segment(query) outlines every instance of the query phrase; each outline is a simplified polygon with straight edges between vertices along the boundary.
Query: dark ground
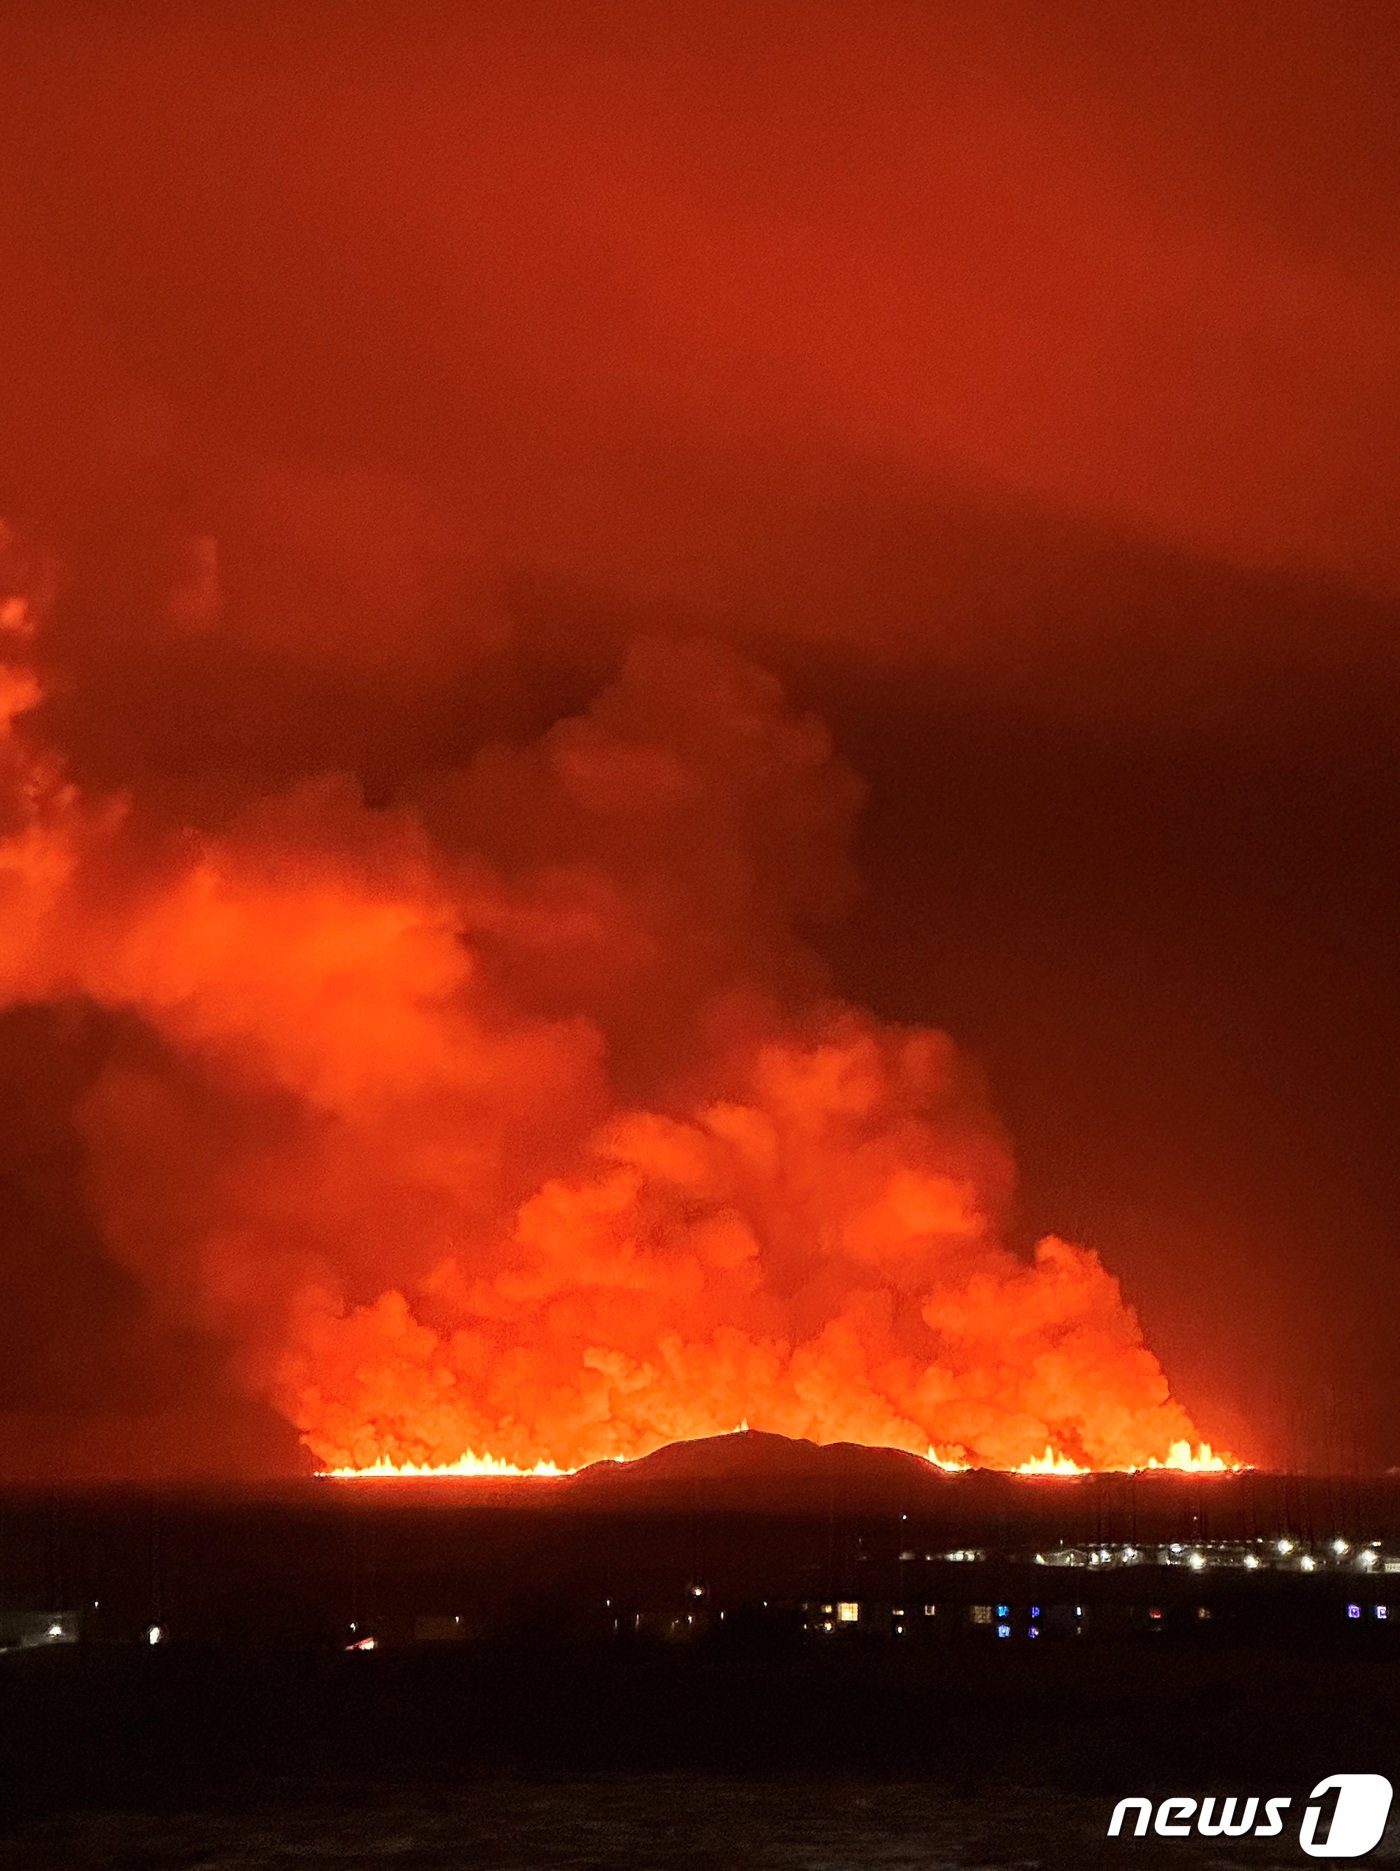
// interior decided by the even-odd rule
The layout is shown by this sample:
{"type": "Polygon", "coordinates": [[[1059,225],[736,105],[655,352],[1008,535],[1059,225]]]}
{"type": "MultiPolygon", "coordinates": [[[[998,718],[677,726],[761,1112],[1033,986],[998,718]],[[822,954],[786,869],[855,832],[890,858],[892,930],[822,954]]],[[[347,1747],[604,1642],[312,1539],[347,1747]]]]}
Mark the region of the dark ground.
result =
{"type": "MultiPolygon", "coordinates": [[[[1316,1781],[1333,1772],[1400,1773],[1400,1622],[1348,1621],[1344,1599],[1363,1590],[1351,1575],[1145,1567],[1062,1571],[1025,1562],[1040,1540],[1259,1539],[1395,1538],[1396,1485],[1242,1477],[1210,1482],[1015,1483],[996,1476],[951,1481],[902,1462],[822,1470],[767,1513],[745,1491],[666,1471],[656,1489],[630,1478],[599,1490],[307,1485],[261,1495],[35,1494],[0,1498],[0,1614],[77,1610],[82,1639],[0,1653],[0,1866],[6,1871],[349,1871],[360,1866],[451,1867],[841,1871],[841,1867],[1259,1866],[1304,1864],[1295,1829],[1281,1840],[1105,1839],[1108,1814],[1125,1794],[1289,1794],[1298,1815],[1316,1781]],[[870,1624],[826,1638],[810,1628],[810,1600],[859,1595],[870,1624]],[[1024,1641],[1030,1595],[1085,1601],[1085,1631],[1044,1618],[1043,1643],[1024,1641]],[[973,1600],[1004,1595],[1013,1606],[1014,1641],[999,1644],[968,1621],[973,1600]],[[895,1643],[888,1604],[937,1598],[940,1611],[895,1643]],[[461,1611],[462,1641],[425,1641],[415,1622],[461,1611]],[[956,1540],[986,1544],[983,1561],[954,1564],[936,1556],[956,1540]],[[347,1651],[350,1624],[382,1636],[374,1652],[347,1651]],[[695,1602],[703,1612],[676,1642],[677,1611],[695,1602]],[[1136,1600],[1162,1605],[1162,1623],[1148,1624],[1136,1600]]],[[[1374,1573],[1364,1596],[1400,1598],[1400,1580],[1374,1573]]]]}

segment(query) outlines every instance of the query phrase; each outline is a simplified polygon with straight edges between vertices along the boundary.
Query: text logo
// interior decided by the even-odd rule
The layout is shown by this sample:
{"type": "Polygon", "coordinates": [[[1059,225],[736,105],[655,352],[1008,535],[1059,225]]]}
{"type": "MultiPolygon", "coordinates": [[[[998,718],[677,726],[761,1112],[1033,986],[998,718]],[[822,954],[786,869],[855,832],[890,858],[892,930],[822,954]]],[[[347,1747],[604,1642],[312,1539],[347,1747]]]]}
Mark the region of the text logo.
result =
{"type": "MultiPolygon", "coordinates": [[[[1106,1830],[1109,1837],[1145,1835],[1149,1830],[1158,1837],[1279,1837],[1285,1830],[1285,1818],[1294,1803],[1289,1796],[1210,1796],[1200,1799],[1179,1794],[1156,1801],[1144,1796],[1128,1796],[1116,1804],[1106,1830]]],[[[1314,1785],[1299,1823],[1298,1844],[1304,1853],[1315,1858],[1357,1859],[1375,1848],[1384,1833],[1393,1796],[1390,1780],[1378,1774],[1333,1774],[1314,1785]]]]}

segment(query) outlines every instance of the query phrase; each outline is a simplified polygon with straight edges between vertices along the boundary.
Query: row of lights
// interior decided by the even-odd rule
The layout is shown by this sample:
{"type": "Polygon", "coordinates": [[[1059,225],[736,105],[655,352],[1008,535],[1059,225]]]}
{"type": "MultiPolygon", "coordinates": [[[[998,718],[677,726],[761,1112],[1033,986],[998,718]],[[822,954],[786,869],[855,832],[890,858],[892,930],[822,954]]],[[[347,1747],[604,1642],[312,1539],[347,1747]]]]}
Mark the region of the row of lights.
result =
{"type": "MultiPolygon", "coordinates": [[[[1089,1565],[1104,1565],[1118,1561],[1131,1564],[1143,1557],[1141,1549],[1128,1545],[1120,1548],[1062,1549],[1048,1558],[1043,1552],[1035,1555],[1036,1564],[1077,1563],[1079,1552],[1086,1552],[1089,1565]]],[[[1219,1557],[1214,1560],[1198,1548],[1188,1551],[1183,1543],[1169,1544],[1164,1564],[1178,1563],[1185,1556],[1184,1562],[1193,1570],[1201,1570],[1213,1563],[1229,1563],[1229,1556],[1239,1552],[1238,1542],[1218,1542],[1212,1549],[1219,1557]]],[[[1370,1570],[1381,1563],[1380,1541],[1371,1541],[1357,1550],[1355,1563],[1364,1570],[1370,1570]]],[[[1280,1558],[1290,1558],[1297,1548],[1294,1541],[1284,1538],[1272,1543],[1274,1553],[1280,1558]]],[[[1347,1540],[1338,1538],[1330,1543],[1330,1551],[1337,1560],[1345,1559],[1354,1550],[1347,1540]]],[[[1258,1570],[1264,1561],[1253,1551],[1243,1554],[1241,1563],[1247,1570],[1258,1570]]],[[[1317,1568],[1318,1560],[1311,1552],[1300,1555],[1298,1563],[1301,1570],[1309,1573],[1317,1568]]],[[[970,1560],[984,1556],[968,1550],[949,1553],[946,1557],[951,1560],[970,1560]]],[[[1386,1568],[1400,1566],[1400,1562],[1386,1562],[1386,1568]]]]}

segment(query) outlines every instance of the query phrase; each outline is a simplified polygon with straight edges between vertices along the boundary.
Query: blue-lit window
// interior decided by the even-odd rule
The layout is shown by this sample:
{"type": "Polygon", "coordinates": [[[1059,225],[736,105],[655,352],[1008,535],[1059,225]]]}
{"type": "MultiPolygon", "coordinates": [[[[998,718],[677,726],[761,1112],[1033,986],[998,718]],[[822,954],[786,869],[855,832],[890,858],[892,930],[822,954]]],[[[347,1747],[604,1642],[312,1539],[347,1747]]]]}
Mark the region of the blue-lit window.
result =
{"type": "Polygon", "coordinates": [[[1357,1604],[1348,1604],[1346,1608],[1346,1613],[1348,1618],[1354,1620],[1359,1619],[1361,1615],[1361,1607],[1357,1604]]]}
{"type": "Polygon", "coordinates": [[[1033,1605],[1030,1609],[1029,1615],[1032,1620],[1037,1620],[1041,1614],[1041,1608],[1037,1605],[1033,1605]]]}
{"type": "Polygon", "coordinates": [[[1028,1636],[1032,1639],[1037,1639],[1040,1633],[1038,1627],[1031,1625],[1028,1630],[1028,1636]]]}
{"type": "Polygon", "coordinates": [[[1011,1626],[1007,1623],[999,1623],[996,1628],[996,1633],[998,1637],[1003,1639],[1011,1637],[1011,1626]]]}
{"type": "Polygon", "coordinates": [[[1004,1619],[1009,1616],[1009,1606],[1003,1604],[997,1606],[996,1609],[998,1618],[1004,1619]]]}
{"type": "Polygon", "coordinates": [[[1377,1619],[1384,1621],[1388,1620],[1388,1607],[1385,1605],[1378,1605],[1374,1607],[1374,1614],[1377,1619]]]}

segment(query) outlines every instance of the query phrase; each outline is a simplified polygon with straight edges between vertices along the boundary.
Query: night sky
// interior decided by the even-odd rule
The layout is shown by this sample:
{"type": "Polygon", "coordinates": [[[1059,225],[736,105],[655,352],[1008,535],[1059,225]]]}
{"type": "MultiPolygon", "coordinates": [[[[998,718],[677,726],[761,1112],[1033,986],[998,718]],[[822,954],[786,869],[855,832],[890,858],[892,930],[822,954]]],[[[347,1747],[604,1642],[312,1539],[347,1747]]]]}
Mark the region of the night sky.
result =
{"type": "MultiPolygon", "coordinates": [[[[716,640],[776,676],[865,785],[839,905],[792,886],[805,959],[762,957],[764,986],[824,962],[829,988],[885,1021],[944,1027],[974,1061],[1018,1165],[1002,1228],[1015,1250],[1055,1232],[1102,1255],[1201,1433],[1262,1463],[1399,1463],[1400,988],[1397,984],[1400,468],[1400,31],[1383,4],[754,5],[11,6],[2,31],[0,506],[46,614],[29,653],[44,692],[27,725],[87,796],[127,795],[143,875],[167,874],[180,839],[216,838],[313,774],[351,774],[373,815],[440,795],[431,776],[587,709],[633,640],[716,640]]],[[[195,1071],[134,996],[19,991],[0,1020],[0,1459],[9,1473],[165,1472],[189,1457],[232,1474],[296,1468],[298,1441],[239,1363],[231,1317],[165,1301],[115,1240],[104,1180],[145,1174],[129,1134],[95,1145],[92,1112],[143,1071],[167,1089],[195,1071]]],[[[200,1082],[181,1151],[253,1134],[247,1106],[200,1082]]],[[[608,1028],[624,1082],[669,1045],[662,1014],[608,1028]]],[[[543,832],[500,834],[491,860],[513,877],[543,832]]]]}

